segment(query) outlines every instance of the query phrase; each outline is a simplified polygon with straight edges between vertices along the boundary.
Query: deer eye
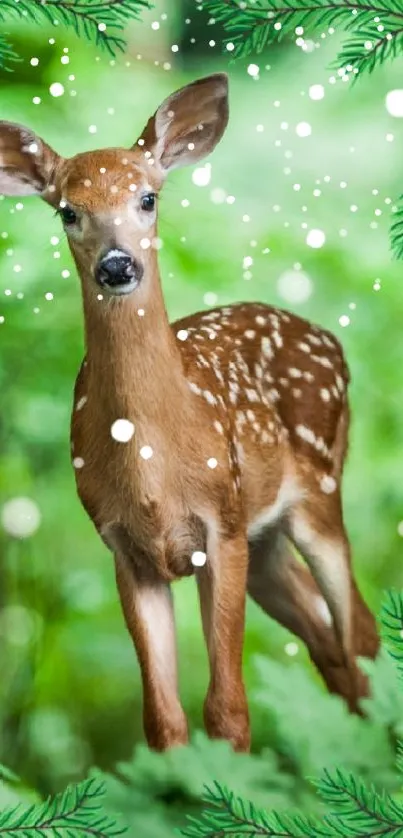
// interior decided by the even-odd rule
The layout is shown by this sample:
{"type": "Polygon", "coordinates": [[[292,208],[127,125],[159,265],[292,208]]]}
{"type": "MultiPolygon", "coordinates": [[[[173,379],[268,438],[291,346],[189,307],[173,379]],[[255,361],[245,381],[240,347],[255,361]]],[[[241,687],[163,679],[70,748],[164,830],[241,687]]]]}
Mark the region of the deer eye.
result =
{"type": "Polygon", "coordinates": [[[68,226],[75,224],[77,220],[77,216],[75,212],[72,208],[67,205],[59,207],[58,213],[61,217],[64,224],[68,226]]]}
{"type": "Polygon", "coordinates": [[[156,198],[156,193],[148,193],[142,197],[141,202],[141,207],[144,211],[151,212],[155,208],[156,198]]]}

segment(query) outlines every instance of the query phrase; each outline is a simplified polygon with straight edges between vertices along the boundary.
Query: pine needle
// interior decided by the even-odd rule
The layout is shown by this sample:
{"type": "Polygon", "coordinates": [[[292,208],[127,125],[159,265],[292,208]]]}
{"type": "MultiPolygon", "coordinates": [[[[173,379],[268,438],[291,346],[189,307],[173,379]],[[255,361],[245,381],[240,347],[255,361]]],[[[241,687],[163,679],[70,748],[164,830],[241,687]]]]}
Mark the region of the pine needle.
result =
{"type": "Polygon", "coordinates": [[[11,44],[7,40],[4,36],[0,35],[0,69],[5,71],[10,72],[11,70],[10,64],[17,62],[21,60],[18,55],[14,50],[11,44]]]}
{"type": "MultiPolygon", "coordinates": [[[[68,28],[73,29],[77,36],[86,38],[113,56],[126,48],[126,41],[120,34],[131,19],[139,19],[142,11],[152,7],[148,0],[21,0],[17,3],[13,0],[1,0],[0,7],[0,23],[10,18],[15,18],[39,24],[45,21],[54,25],[62,24],[68,28]]],[[[0,37],[0,68],[10,69],[9,63],[18,59],[12,48],[0,37]]]]}
{"type": "Polygon", "coordinates": [[[392,252],[395,258],[399,259],[403,259],[403,194],[398,200],[396,208],[393,214],[393,221],[390,232],[391,248],[392,252]]]}
{"type": "Polygon", "coordinates": [[[302,27],[304,33],[301,46],[307,34],[311,36],[328,28],[341,29],[352,33],[343,45],[333,65],[349,74],[352,79],[364,72],[372,72],[377,66],[403,53],[403,0],[202,0],[201,5],[215,21],[222,23],[228,36],[224,41],[225,50],[233,58],[244,57],[252,53],[260,53],[268,46],[289,36],[296,40],[296,27],[302,27]]]}
{"type": "Polygon", "coordinates": [[[104,791],[103,784],[93,778],[74,786],[70,786],[62,793],[40,804],[36,804],[26,807],[21,804],[15,807],[0,811],[0,835],[9,838],[38,838],[46,834],[46,838],[74,838],[74,836],[92,836],[92,838],[114,838],[125,833],[126,829],[117,825],[102,809],[101,800],[104,791]]]}

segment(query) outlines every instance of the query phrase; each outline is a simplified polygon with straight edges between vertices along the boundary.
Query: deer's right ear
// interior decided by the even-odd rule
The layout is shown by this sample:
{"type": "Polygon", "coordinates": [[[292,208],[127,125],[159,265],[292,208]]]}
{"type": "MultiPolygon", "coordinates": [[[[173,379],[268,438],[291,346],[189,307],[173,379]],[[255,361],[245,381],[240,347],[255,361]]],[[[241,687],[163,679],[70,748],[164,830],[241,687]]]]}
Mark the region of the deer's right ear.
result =
{"type": "Polygon", "coordinates": [[[52,177],[57,165],[61,159],[54,151],[35,134],[28,129],[20,125],[0,120],[0,194],[8,196],[26,196],[36,194],[52,203],[52,177]]]}
{"type": "Polygon", "coordinates": [[[228,122],[228,76],[223,73],[217,73],[196,81],[182,88],[167,98],[149,121],[136,145],[143,147],[146,154],[163,177],[171,170],[177,167],[196,163],[212,151],[222,137],[228,122]]]}

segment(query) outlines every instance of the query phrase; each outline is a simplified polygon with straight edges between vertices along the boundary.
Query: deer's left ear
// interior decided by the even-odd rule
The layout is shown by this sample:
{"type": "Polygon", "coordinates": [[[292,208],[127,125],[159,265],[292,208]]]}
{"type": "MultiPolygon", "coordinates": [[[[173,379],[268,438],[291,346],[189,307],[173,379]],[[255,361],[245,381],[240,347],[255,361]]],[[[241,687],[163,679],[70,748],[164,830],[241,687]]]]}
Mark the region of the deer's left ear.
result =
{"type": "Polygon", "coordinates": [[[0,194],[11,196],[24,196],[36,194],[51,202],[51,194],[52,176],[61,159],[46,143],[30,130],[20,125],[0,120],[0,194]]]}
{"type": "Polygon", "coordinates": [[[227,125],[229,112],[228,101],[228,78],[226,74],[218,73],[198,80],[177,91],[166,99],[151,118],[136,145],[144,148],[163,175],[177,167],[196,163],[212,151],[221,138],[227,125]]]}

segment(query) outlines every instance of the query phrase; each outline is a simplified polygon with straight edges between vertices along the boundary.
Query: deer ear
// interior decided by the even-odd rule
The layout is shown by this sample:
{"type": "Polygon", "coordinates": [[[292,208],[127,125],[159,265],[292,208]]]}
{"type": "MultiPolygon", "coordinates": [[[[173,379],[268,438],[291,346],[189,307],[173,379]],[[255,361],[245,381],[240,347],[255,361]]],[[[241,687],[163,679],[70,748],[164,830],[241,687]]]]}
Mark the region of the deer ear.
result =
{"type": "Polygon", "coordinates": [[[150,155],[157,167],[161,169],[163,174],[177,167],[196,163],[212,151],[222,137],[228,122],[228,78],[226,74],[218,73],[201,79],[184,87],[167,98],[151,118],[136,145],[142,146],[150,160],[150,155]]]}
{"type": "Polygon", "coordinates": [[[45,200],[50,200],[52,189],[52,177],[55,169],[61,158],[42,140],[35,134],[28,129],[20,125],[0,120],[0,194],[11,196],[41,195],[45,200]]]}

